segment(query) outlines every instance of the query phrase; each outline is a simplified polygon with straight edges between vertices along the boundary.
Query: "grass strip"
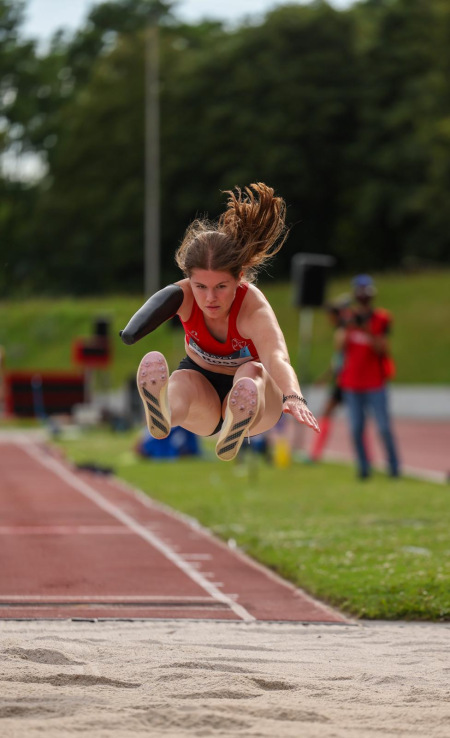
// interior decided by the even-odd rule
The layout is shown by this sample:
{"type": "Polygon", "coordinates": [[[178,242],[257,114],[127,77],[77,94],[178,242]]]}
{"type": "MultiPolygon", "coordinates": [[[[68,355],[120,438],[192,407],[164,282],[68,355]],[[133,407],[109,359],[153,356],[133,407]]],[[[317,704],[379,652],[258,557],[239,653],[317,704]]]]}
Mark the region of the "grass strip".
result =
{"type": "MultiPolygon", "coordinates": [[[[135,376],[138,364],[145,352],[156,349],[164,353],[171,369],[175,368],[184,354],[182,331],[167,323],[133,346],[124,346],[119,337],[119,332],[145,300],[143,296],[109,295],[111,296],[78,299],[36,298],[1,301],[3,319],[0,325],[0,344],[6,350],[6,369],[70,369],[73,339],[92,335],[94,320],[100,317],[110,321],[114,359],[110,371],[102,378],[111,387],[121,387],[135,376]]],[[[375,275],[378,291],[376,303],[392,311],[394,324],[391,340],[393,353],[397,364],[397,383],[447,384],[450,349],[450,336],[448,329],[450,318],[449,279],[450,271],[442,269],[438,272],[426,272],[414,274],[390,273],[375,275]],[[421,351],[416,350],[418,346],[426,347],[421,351]]],[[[285,335],[292,363],[296,368],[299,362],[299,310],[293,304],[292,284],[272,281],[261,282],[260,286],[273,307],[285,335]]],[[[310,360],[311,377],[316,377],[324,371],[329,364],[332,351],[332,330],[324,310],[314,309],[314,327],[310,360]]],[[[329,298],[350,289],[350,276],[331,280],[328,292],[329,298]]]]}
{"type": "Polygon", "coordinates": [[[151,496],[196,519],[226,541],[233,540],[245,552],[320,599],[358,618],[396,620],[450,620],[450,523],[449,490],[446,486],[408,478],[393,480],[378,472],[368,481],[356,480],[352,466],[332,464],[312,466],[296,463],[282,470],[247,452],[240,452],[237,462],[225,463],[213,458],[212,447],[205,444],[203,458],[169,461],[142,460],[133,452],[137,432],[116,433],[96,430],[83,433],[79,438],[58,441],[58,445],[74,463],[96,463],[113,467],[115,474],[151,496]]]}

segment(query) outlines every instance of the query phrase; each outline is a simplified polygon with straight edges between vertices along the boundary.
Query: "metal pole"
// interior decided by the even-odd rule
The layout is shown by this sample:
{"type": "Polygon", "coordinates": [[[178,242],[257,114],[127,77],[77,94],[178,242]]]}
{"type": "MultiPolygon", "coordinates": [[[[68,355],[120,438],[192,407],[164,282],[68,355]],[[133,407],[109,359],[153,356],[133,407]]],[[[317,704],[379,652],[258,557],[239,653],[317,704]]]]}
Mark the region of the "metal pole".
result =
{"type": "Polygon", "coordinates": [[[144,265],[144,288],[146,297],[152,294],[160,288],[160,171],[159,132],[160,124],[159,101],[159,35],[158,22],[155,20],[150,22],[146,30],[145,61],[145,242],[144,265]]]}

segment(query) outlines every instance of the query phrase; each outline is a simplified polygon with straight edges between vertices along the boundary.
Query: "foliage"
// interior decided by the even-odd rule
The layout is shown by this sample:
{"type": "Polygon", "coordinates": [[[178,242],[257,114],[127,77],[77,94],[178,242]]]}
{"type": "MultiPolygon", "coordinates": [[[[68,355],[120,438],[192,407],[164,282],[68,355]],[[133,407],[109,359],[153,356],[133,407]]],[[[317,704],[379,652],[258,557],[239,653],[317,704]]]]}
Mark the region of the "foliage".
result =
{"type": "Polygon", "coordinates": [[[450,211],[446,204],[450,180],[450,7],[445,0],[366,0],[340,12],[320,1],[306,6],[287,2],[257,22],[230,29],[217,22],[181,23],[176,16],[176,3],[159,0],[116,0],[94,5],[85,24],[73,36],[57,32],[45,52],[21,34],[24,3],[0,0],[0,154],[35,155],[48,172],[40,181],[0,174],[0,296],[31,292],[85,294],[142,290],[145,188],[145,147],[144,122],[146,26],[158,22],[160,30],[161,108],[161,195],[163,283],[174,275],[173,254],[187,224],[200,212],[216,218],[224,202],[223,190],[262,179],[286,198],[291,235],[270,270],[275,276],[287,278],[293,253],[304,251],[335,254],[339,270],[366,270],[447,264],[450,256],[450,211]]]}

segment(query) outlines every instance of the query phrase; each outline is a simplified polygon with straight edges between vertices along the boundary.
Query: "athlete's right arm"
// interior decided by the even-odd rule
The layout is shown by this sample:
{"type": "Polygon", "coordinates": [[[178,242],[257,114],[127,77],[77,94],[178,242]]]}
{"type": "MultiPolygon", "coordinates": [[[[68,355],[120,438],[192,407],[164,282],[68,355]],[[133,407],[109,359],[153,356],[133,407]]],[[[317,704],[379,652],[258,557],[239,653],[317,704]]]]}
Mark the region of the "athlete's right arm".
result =
{"type": "Polygon", "coordinates": [[[146,302],[132,317],[124,329],[120,333],[123,342],[128,345],[132,345],[142,338],[150,333],[177,313],[183,302],[184,298],[184,290],[177,284],[173,284],[165,287],[150,297],[146,302]]]}

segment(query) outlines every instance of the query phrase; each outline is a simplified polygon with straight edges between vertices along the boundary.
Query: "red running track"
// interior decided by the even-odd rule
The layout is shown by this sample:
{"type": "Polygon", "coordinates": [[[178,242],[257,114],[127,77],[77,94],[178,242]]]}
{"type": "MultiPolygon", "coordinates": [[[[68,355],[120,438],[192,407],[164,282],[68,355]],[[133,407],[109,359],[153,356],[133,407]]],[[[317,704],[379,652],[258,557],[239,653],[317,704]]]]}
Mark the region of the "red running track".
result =
{"type": "Polygon", "coordinates": [[[23,436],[0,440],[0,619],[86,619],[183,618],[243,621],[273,621],[346,623],[345,618],[213,537],[196,523],[153,501],[115,479],[73,469],[44,446],[38,445],[23,436]]]}
{"type": "MultiPolygon", "coordinates": [[[[450,422],[443,420],[404,418],[394,418],[393,424],[402,470],[405,474],[420,477],[431,481],[446,482],[450,480],[450,422]]],[[[331,459],[339,459],[354,463],[355,456],[346,417],[333,418],[330,435],[327,441],[324,457],[331,459]]],[[[370,418],[367,427],[367,437],[369,450],[374,466],[380,469],[386,469],[386,455],[373,422],[370,418]]],[[[309,451],[313,441],[311,433],[306,436],[307,448],[309,451]]]]}

